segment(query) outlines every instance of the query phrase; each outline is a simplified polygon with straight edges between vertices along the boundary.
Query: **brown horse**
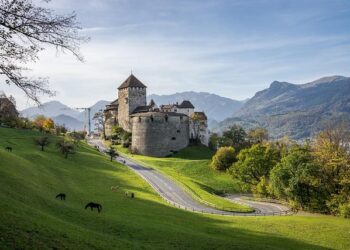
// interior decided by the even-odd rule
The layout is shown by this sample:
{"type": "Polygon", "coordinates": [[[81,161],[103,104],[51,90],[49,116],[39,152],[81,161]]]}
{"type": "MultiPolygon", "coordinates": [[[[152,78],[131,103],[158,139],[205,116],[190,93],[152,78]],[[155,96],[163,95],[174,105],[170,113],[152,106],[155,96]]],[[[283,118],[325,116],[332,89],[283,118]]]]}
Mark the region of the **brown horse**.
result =
{"type": "Polygon", "coordinates": [[[86,210],[89,206],[90,207],[92,212],[94,208],[97,208],[98,212],[100,213],[102,209],[102,206],[100,204],[92,202],[89,202],[85,207],[86,210]]]}
{"type": "Polygon", "coordinates": [[[9,152],[12,152],[12,147],[7,146],[5,149],[9,152]]]}

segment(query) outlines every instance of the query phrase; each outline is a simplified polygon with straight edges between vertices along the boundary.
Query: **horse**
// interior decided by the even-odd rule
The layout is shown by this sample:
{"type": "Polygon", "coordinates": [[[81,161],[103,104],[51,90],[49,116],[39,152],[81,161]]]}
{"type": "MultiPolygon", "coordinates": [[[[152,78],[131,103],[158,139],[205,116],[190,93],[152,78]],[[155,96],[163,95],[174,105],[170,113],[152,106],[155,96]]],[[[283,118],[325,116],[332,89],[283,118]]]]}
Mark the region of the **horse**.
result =
{"type": "Polygon", "coordinates": [[[12,147],[7,146],[5,149],[6,150],[9,152],[12,152],[12,147]]]}
{"type": "Polygon", "coordinates": [[[118,186],[111,186],[111,191],[116,192],[118,188],[118,186]]]}
{"type": "Polygon", "coordinates": [[[66,196],[66,194],[62,193],[58,194],[56,197],[56,199],[59,198],[62,200],[65,200],[66,196]]]}
{"type": "Polygon", "coordinates": [[[101,212],[102,208],[102,206],[100,204],[92,202],[89,202],[85,207],[86,210],[89,206],[90,207],[92,212],[93,210],[93,208],[97,208],[99,214],[101,212]]]}

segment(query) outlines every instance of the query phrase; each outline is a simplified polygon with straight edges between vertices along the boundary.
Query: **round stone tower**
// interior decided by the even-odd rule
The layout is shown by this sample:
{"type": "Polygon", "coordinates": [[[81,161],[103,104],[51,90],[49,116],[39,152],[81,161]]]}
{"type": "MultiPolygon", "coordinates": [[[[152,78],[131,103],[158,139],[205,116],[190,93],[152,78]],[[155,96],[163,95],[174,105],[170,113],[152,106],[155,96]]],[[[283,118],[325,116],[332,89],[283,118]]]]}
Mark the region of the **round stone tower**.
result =
{"type": "Polygon", "coordinates": [[[118,122],[121,127],[126,131],[131,132],[130,116],[135,109],[140,106],[146,106],[146,86],[140,81],[132,74],[119,86],[118,91],[118,122]]]}
{"type": "Polygon", "coordinates": [[[178,151],[183,148],[187,147],[189,143],[189,116],[180,113],[150,112],[140,113],[131,115],[132,133],[132,142],[131,151],[136,154],[148,155],[150,156],[163,157],[178,151]]]}

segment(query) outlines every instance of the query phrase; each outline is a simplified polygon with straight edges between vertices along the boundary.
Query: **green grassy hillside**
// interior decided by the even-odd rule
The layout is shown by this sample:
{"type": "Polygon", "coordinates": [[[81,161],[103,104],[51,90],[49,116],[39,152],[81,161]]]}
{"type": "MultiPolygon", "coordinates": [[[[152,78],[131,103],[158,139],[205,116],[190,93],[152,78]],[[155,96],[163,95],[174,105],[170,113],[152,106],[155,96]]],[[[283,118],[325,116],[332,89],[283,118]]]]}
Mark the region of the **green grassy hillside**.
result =
{"type": "Polygon", "coordinates": [[[205,146],[193,146],[185,148],[173,156],[174,157],[161,158],[130,154],[127,149],[117,146],[118,151],[126,154],[130,157],[150,167],[157,169],[182,184],[192,196],[197,197],[202,201],[209,203],[224,210],[239,212],[249,212],[253,210],[246,206],[231,202],[219,196],[224,193],[234,193],[241,192],[239,184],[226,172],[216,171],[209,166],[213,152],[205,146]]]}
{"type": "Polygon", "coordinates": [[[67,159],[57,152],[54,143],[56,137],[51,137],[52,143],[44,153],[34,145],[33,138],[41,135],[34,132],[0,128],[0,249],[155,249],[350,249],[350,220],[326,216],[260,217],[226,217],[206,215],[188,212],[169,206],[139,177],[122,165],[109,162],[108,159],[86,145],[80,145],[78,152],[67,159]],[[84,209],[85,204],[91,200],[102,204],[103,208],[100,214],[84,209]],[[128,199],[123,195],[126,190],[136,192],[136,199],[128,199]],[[67,201],[56,200],[55,195],[64,191],[67,195],[67,201]],[[117,193],[110,190],[110,186],[121,186],[117,193]],[[9,153],[3,149],[7,146],[13,146],[13,152],[9,153]]]}

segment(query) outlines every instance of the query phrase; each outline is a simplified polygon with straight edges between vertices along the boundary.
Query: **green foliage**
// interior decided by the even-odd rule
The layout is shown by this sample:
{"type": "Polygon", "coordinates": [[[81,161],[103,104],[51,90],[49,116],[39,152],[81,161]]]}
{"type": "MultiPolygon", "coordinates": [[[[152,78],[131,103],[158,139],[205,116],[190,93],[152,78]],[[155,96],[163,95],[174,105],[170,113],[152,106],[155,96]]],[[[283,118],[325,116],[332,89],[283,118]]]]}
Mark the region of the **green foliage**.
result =
{"type": "Polygon", "coordinates": [[[247,146],[247,134],[245,130],[240,126],[236,125],[233,125],[227,130],[223,132],[223,136],[221,137],[219,141],[219,145],[220,147],[225,146],[230,146],[235,148],[236,152],[238,152],[243,148],[247,146]]]}
{"type": "Polygon", "coordinates": [[[346,218],[350,218],[350,200],[347,204],[343,204],[339,206],[340,215],[346,218]]]}
{"type": "Polygon", "coordinates": [[[214,151],[217,150],[218,146],[219,137],[217,133],[212,133],[214,134],[211,134],[209,139],[209,143],[208,147],[212,150],[214,151]]]}
{"type": "Polygon", "coordinates": [[[270,179],[272,186],[274,195],[275,195],[279,198],[292,200],[297,206],[303,209],[308,209],[320,211],[324,210],[324,201],[321,200],[324,195],[319,178],[320,176],[319,166],[315,162],[310,150],[309,146],[301,146],[295,145],[286,156],[281,159],[281,162],[274,167],[271,172],[270,179]]]}
{"type": "Polygon", "coordinates": [[[211,166],[213,169],[222,171],[228,169],[236,159],[235,150],[233,147],[220,147],[215,154],[212,159],[211,166]]]}
{"type": "Polygon", "coordinates": [[[132,135],[131,133],[126,131],[121,127],[118,125],[117,125],[112,128],[112,134],[111,139],[116,141],[115,145],[116,144],[122,144],[123,146],[123,147],[127,148],[129,147],[131,143],[132,135]]]}
{"type": "Polygon", "coordinates": [[[257,184],[263,179],[260,178],[264,177],[268,178],[270,170],[278,163],[280,157],[277,149],[273,145],[269,144],[256,144],[251,147],[246,149],[241,150],[237,157],[238,160],[233,165],[230,169],[232,176],[240,181],[247,187],[254,189],[257,184]]]}
{"type": "Polygon", "coordinates": [[[250,130],[249,131],[247,136],[250,143],[250,144],[254,144],[261,143],[268,140],[268,131],[264,128],[260,127],[257,127],[250,130]]]}

